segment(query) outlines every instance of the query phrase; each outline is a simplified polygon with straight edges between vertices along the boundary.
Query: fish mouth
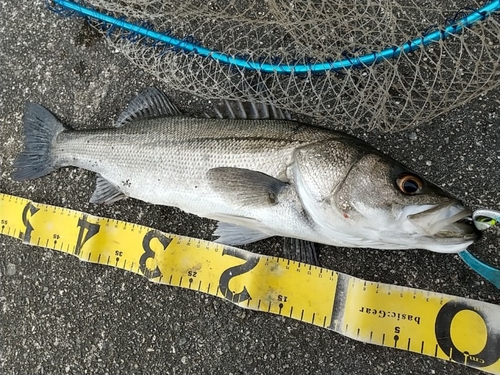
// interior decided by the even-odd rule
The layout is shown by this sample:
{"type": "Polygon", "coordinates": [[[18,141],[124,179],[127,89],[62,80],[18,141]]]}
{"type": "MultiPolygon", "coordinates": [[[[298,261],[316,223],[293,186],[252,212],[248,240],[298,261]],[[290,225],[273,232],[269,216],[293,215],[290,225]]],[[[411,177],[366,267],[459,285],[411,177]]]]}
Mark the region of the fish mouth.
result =
{"type": "Polygon", "coordinates": [[[444,239],[461,239],[465,241],[476,241],[479,237],[479,233],[473,224],[472,217],[472,212],[459,203],[447,203],[449,204],[416,206],[408,206],[403,210],[407,212],[406,218],[409,222],[425,235],[431,236],[444,239]]]}

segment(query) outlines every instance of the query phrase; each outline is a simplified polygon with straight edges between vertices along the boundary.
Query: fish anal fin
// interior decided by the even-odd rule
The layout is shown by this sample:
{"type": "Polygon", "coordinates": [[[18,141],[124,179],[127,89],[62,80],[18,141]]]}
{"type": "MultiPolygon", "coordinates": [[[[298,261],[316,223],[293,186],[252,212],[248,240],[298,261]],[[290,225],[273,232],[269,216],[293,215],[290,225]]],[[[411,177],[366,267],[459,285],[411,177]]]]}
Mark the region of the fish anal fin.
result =
{"type": "Polygon", "coordinates": [[[284,240],[284,256],[285,258],[312,265],[318,266],[320,265],[314,243],[309,241],[294,238],[290,238],[286,237],[284,240]]]}

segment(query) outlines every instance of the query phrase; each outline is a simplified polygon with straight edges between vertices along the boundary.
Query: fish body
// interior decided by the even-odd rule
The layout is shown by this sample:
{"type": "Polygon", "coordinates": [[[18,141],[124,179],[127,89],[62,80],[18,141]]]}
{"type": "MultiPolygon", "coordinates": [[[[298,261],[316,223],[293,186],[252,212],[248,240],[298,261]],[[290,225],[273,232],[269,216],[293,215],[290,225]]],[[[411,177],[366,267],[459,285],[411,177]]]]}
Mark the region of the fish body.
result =
{"type": "Polygon", "coordinates": [[[219,221],[219,227],[215,233],[223,243],[238,245],[277,235],[336,246],[399,249],[421,248],[441,252],[455,252],[463,250],[478,237],[473,226],[461,221],[471,215],[469,211],[458,201],[360,140],[341,133],[282,119],[192,118],[184,116],[157,90],[149,89],[131,102],[118,121],[116,128],[98,130],[78,131],[66,129],[50,112],[36,104],[29,104],[24,119],[26,138],[25,149],[16,162],[13,177],[19,180],[39,177],[61,167],[74,166],[98,172],[97,186],[91,201],[109,203],[125,197],[133,197],[149,203],[177,207],[187,212],[219,221]]]}

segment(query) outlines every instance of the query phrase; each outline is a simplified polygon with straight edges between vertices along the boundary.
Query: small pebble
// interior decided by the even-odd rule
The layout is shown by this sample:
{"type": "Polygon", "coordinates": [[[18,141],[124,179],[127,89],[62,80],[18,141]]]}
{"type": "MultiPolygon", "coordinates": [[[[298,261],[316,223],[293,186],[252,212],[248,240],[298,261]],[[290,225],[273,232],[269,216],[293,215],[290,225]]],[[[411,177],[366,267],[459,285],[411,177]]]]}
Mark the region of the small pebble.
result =
{"type": "Polygon", "coordinates": [[[11,263],[8,263],[6,269],[6,275],[11,276],[15,275],[16,273],[16,265],[11,263]]]}

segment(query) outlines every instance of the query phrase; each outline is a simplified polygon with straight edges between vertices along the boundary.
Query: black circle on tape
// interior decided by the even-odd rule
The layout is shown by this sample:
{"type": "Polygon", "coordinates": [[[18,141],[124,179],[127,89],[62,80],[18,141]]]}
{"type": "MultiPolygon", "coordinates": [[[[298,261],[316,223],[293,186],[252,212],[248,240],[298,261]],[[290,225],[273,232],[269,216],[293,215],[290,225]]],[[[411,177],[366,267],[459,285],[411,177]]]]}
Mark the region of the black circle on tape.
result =
{"type": "Polygon", "coordinates": [[[495,363],[500,359],[500,317],[491,316],[484,312],[475,310],[471,305],[465,302],[449,301],[439,310],[435,323],[435,333],[437,341],[440,347],[447,355],[451,355],[451,359],[460,363],[467,363],[467,365],[474,367],[485,367],[495,363]],[[485,324],[487,332],[487,338],[484,348],[478,353],[461,352],[455,345],[451,334],[451,324],[454,317],[461,311],[472,311],[479,315],[483,320],[485,324]]]}

